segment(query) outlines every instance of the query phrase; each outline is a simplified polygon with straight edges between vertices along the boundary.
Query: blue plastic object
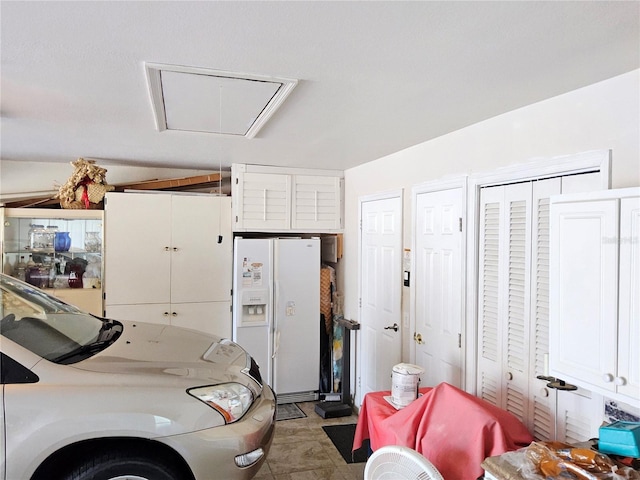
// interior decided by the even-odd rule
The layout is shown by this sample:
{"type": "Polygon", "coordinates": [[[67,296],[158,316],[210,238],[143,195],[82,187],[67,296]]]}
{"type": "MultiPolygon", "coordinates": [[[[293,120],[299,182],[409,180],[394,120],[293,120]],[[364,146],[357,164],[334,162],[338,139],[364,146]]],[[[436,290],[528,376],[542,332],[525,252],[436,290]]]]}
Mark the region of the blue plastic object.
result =
{"type": "Polygon", "coordinates": [[[69,232],[56,232],[54,240],[54,248],[56,252],[65,252],[70,249],[71,241],[70,237],[69,232]]]}
{"type": "Polygon", "coordinates": [[[640,458],[640,422],[617,421],[609,425],[600,427],[599,434],[598,450],[603,453],[612,454],[629,457],[640,458]]]}

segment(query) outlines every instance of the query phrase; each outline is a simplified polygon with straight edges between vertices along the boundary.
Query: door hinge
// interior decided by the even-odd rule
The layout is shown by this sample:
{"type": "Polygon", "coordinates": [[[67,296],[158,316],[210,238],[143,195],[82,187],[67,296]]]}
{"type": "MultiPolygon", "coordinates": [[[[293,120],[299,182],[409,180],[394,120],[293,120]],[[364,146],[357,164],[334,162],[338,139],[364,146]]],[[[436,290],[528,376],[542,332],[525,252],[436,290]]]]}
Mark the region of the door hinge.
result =
{"type": "Polygon", "coordinates": [[[459,217],[459,231],[461,232],[463,231],[462,218],[463,217],[459,217]]]}
{"type": "Polygon", "coordinates": [[[358,301],[358,305],[361,309],[362,305],[362,300],[360,297],[358,301]]]}
{"type": "Polygon", "coordinates": [[[460,344],[462,343],[461,340],[461,335],[459,332],[458,337],[458,348],[461,348],[462,345],[460,344]]]}

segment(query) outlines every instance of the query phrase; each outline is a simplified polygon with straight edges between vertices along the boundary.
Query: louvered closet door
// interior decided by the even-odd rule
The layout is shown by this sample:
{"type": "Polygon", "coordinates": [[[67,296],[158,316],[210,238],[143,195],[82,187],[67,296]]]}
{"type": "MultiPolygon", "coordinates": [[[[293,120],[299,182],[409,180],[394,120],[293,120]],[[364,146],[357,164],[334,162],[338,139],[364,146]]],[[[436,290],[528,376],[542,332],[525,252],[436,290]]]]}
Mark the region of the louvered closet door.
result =
{"type": "Polygon", "coordinates": [[[490,402],[513,413],[525,423],[537,440],[573,438],[569,432],[588,431],[577,426],[589,423],[589,417],[593,417],[591,405],[582,398],[574,398],[567,391],[559,399],[558,432],[555,431],[556,407],[556,392],[545,387],[548,382],[535,378],[545,373],[545,356],[549,351],[549,196],[569,191],[587,191],[599,188],[599,174],[584,174],[481,189],[480,218],[478,334],[478,366],[477,387],[478,395],[490,402]]]}
{"type": "Polygon", "coordinates": [[[555,427],[555,398],[556,392],[546,387],[547,381],[537,379],[536,376],[545,374],[545,357],[548,353],[549,337],[549,196],[562,192],[560,177],[534,182],[532,186],[532,236],[531,271],[530,336],[531,344],[529,361],[530,369],[529,395],[531,404],[531,408],[527,426],[537,440],[546,440],[556,438],[555,427]]]}
{"type": "Polygon", "coordinates": [[[482,188],[480,198],[479,279],[478,334],[478,361],[477,390],[480,397],[495,405],[500,406],[504,404],[502,384],[502,330],[500,326],[502,321],[502,293],[504,286],[501,280],[504,261],[501,254],[504,249],[504,243],[505,239],[502,233],[502,221],[504,205],[504,187],[482,188]]]}
{"type": "Polygon", "coordinates": [[[529,378],[529,337],[531,228],[531,183],[520,184],[484,188],[481,193],[481,221],[479,318],[479,366],[478,387],[481,397],[512,413],[525,423],[529,414],[528,390],[529,378]]]}
{"type": "Polygon", "coordinates": [[[521,183],[505,186],[504,199],[505,203],[503,225],[506,248],[502,253],[506,256],[501,280],[505,283],[506,301],[504,305],[502,326],[505,330],[502,341],[502,348],[505,353],[503,360],[505,399],[504,408],[526,423],[529,413],[528,391],[529,377],[529,347],[530,343],[529,328],[530,299],[531,231],[531,183],[521,183]]]}

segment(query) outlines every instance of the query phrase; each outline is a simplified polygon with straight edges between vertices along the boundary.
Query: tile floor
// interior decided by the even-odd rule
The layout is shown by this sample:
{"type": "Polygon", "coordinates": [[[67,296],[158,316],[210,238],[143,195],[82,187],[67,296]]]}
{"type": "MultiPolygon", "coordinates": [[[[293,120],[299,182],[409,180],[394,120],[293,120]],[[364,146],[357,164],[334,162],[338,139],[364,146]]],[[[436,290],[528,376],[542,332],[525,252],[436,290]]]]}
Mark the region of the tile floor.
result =
{"type": "Polygon", "coordinates": [[[353,416],[330,419],[324,419],[314,412],[315,402],[297,403],[307,418],[277,421],[274,439],[266,461],[254,479],[259,480],[362,480],[363,476],[365,463],[347,464],[321,427],[328,425],[351,423],[357,423],[357,416],[353,416]]]}

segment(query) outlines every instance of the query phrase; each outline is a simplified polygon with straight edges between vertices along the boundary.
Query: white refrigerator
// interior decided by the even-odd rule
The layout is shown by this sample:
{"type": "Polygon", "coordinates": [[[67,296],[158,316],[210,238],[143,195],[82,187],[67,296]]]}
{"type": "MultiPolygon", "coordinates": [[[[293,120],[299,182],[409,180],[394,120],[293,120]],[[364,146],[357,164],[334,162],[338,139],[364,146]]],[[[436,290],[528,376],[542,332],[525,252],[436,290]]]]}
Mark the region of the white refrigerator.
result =
{"type": "Polygon", "coordinates": [[[279,403],[286,403],[317,400],[319,390],[320,346],[320,240],[316,238],[309,239],[291,238],[266,238],[254,239],[236,237],[234,241],[233,326],[233,339],[249,352],[259,366],[263,378],[276,392],[279,403]]]}

